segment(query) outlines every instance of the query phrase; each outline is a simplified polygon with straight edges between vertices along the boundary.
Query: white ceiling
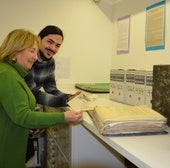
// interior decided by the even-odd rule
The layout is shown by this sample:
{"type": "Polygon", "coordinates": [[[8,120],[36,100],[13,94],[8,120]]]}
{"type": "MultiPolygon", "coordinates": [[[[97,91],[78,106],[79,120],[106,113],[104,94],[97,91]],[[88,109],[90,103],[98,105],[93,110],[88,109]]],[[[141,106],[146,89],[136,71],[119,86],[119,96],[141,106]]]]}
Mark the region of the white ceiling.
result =
{"type": "Polygon", "coordinates": [[[122,1],[124,0],[93,0],[98,6],[105,14],[112,22],[113,19],[113,6],[122,1]]]}
{"type": "Polygon", "coordinates": [[[106,2],[110,4],[111,5],[113,5],[119,2],[120,1],[122,0],[103,0],[106,2]]]}

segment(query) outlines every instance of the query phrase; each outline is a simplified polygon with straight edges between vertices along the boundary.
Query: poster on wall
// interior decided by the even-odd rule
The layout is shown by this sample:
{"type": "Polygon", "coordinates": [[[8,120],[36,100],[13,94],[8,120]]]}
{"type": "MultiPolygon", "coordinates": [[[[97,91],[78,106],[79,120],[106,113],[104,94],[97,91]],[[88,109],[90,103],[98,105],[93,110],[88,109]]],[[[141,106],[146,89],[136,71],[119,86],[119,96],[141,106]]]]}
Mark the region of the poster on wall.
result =
{"type": "Polygon", "coordinates": [[[165,48],[165,0],[162,1],[147,7],[146,10],[146,24],[145,39],[146,51],[153,50],[160,50],[165,48]]]}
{"type": "Polygon", "coordinates": [[[130,38],[129,40],[130,36],[130,15],[127,16],[125,16],[120,18],[119,17],[117,22],[118,24],[118,38],[117,36],[118,40],[116,41],[118,41],[117,46],[117,52],[118,56],[120,54],[125,54],[129,53],[129,44],[130,38]]]}

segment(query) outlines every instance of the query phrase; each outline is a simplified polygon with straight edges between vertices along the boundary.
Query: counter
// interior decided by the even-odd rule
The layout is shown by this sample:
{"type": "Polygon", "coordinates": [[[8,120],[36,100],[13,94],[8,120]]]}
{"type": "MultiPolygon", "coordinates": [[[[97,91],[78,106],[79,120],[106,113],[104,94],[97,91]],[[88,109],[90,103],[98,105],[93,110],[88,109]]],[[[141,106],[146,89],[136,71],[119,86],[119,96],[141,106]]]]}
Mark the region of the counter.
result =
{"type": "Polygon", "coordinates": [[[88,115],[89,114],[84,114],[84,120],[82,124],[87,130],[91,132],[96,136],[100,138],[104,142],[133,163],[138,167],[143,168],[166,168],[170,167],[170,158],[169,160],[170,152],[170,134],[160,135],[156,135],[136,136],[127,136],[119,137],[121,136],[113,137],[107,137],[100,135],[98,131],[93,124],[92,120],[91,119],[88,115]]]}
{"type": "MultiPolygon", "coordinates": [[[[85,111],[83,114],[84,121],[80,124],[76,125],[71,125],[71,146],[70,163],[70,167],[75,168],[91,168],[89,167],[96,168],[106,168],[104,167],[111,168],[111,167],[118,168],[124,168],[124,158],[128,159],[135,165],[140,168],[166,168],[170,167],[170,134],[158,135],[126,136],[116,136],[112,137],[102,136],[98,131],[94,125],[89,115],[85,111]]],[[[104,105],[115,105],[118,103],[109,100],[109,94],[99,94],[97,104],[104,105]]],[[[169,133],[169,127],[168,130],[169,133]]]]}

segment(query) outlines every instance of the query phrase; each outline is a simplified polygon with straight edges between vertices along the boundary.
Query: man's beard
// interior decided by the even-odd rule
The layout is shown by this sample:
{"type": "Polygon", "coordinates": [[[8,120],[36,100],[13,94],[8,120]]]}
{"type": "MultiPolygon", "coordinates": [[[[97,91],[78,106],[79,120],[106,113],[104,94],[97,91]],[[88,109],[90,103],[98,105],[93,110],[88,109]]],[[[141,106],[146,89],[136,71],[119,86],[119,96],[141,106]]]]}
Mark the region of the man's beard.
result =
{"type": "Polygon", "coordinates": [[[50,58],[46,58],[43,53],[44,52],[39,51],[40,58],[44,61],[48,61],[52,59],[52,57],[50,58]]]}

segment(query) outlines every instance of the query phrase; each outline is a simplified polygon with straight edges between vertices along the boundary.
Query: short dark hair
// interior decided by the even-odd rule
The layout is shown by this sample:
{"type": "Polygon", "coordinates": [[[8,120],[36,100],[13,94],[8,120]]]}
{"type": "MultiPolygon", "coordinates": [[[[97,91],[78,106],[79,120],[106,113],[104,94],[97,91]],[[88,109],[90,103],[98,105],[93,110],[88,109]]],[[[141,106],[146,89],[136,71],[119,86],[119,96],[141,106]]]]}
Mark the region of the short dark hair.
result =
{"type": "Polygon", "coordinates": [[[39,35],[42,40],[45,36],[46,36],[50,34],[55,34],[63,36],[62,37],[63,40],[64,38],[64,36],[62,30],[58,27],[53,25],[49,25],[45,27],[39,32],[38,37],[39,35]]]}

